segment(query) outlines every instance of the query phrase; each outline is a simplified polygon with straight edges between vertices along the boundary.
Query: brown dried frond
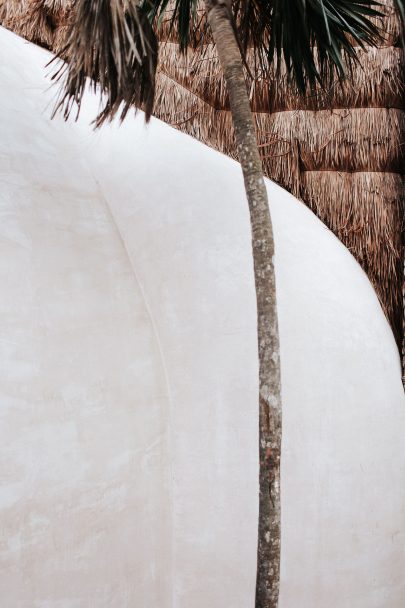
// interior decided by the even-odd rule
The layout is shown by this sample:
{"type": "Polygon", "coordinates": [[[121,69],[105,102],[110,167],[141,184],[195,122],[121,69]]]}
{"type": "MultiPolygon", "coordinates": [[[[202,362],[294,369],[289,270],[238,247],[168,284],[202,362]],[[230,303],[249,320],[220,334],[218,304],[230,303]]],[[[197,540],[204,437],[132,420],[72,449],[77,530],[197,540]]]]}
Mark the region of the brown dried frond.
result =
{"type": "Polygon", "coordinates": [[[66,46],[59,52],[59,57],[67,57],[67,62],[60,67],[53,78],[62,84],[63,88],[54,113],[61,109],[66,120],[75,105],[79,114],[84,91],[88,85],[101,94],[101,102],[105,105],[95,120],[96,128],[106,120],[110,120],[119,112],[122,121],[129,109],[142,107],[145,111],[147,120],[149,120],[153,106],[157,57],[157,41],[146,14],[134,3],[123,0],[78,0],[68,30],[66,46]]]}

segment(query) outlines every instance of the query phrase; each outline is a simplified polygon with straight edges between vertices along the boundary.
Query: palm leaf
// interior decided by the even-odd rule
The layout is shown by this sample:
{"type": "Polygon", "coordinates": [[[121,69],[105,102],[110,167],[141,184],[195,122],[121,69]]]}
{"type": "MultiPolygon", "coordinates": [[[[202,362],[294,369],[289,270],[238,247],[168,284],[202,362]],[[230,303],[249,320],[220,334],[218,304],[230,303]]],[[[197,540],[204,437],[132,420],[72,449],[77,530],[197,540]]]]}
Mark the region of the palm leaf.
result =
{"type": "Polygon", "coordinates": [[[357,60],[356,47],[363,48],[367,45],[376,45],[380,39],[380,31],[370,18],[381,16],[378,2],[363,0],[273,0],[269,2],[265,0],[239,0],[235,5],[235,17],[241,42],[245,52],[249,45],[254,47],[262,72],[266,73],[273,62],[280,66],[281,60],[285,62],[288,74],[302,92],[306,91],[308,86],[313,87],[318,82],[326,86],[334,76],[344,77],[350,62],[357,60]]]}

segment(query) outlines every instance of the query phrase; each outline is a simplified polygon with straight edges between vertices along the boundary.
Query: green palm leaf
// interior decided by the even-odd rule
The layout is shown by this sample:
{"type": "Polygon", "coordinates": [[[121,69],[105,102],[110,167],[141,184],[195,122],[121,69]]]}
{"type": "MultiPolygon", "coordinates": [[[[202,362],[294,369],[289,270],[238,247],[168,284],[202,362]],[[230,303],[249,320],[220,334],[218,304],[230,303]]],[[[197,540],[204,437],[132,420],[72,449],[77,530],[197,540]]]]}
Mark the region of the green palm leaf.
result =
{"type": "Polygon", "coordinates": [[[377,44],[380,38],[380,31],[370,18],[380,16],[379,3],[362,0],[273,0],[269,3],[265,0],[249,0],[245,2],[241,1],[236,4],[235,17],[242,45],[245,51],[250,44],[255,50],[262,70],[266,73],[275,62],[278,67],[284,59],[288,74],[302,92],[318,82],[325,86],[336,73],[340,78],[345,76],[347,66],[357,57],[356,48],[377,44]]]}

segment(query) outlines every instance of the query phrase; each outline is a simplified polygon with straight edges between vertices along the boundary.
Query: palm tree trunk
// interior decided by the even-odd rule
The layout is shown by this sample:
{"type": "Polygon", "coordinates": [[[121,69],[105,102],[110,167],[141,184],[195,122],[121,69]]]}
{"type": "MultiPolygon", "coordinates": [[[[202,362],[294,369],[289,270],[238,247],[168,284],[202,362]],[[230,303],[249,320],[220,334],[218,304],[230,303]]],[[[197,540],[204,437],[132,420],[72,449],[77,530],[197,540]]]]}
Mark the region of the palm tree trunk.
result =
{"type": "Polygon", "coordinates": [[[255,608],[277,608],[279,591],[280,565],[280,463],[281,441],[281,393],[278,328],[274,263],[274,240],[266,190],[250,104],[247,92],[242,61],[231,19],[230,7],[226,0],[205,0],[207,15],[222,67],[229,95],[238,153],[244,177],[245,187],[250,212],[257,307],[259,370],[259,435],[260,481],[256,598],[255,608]]]}

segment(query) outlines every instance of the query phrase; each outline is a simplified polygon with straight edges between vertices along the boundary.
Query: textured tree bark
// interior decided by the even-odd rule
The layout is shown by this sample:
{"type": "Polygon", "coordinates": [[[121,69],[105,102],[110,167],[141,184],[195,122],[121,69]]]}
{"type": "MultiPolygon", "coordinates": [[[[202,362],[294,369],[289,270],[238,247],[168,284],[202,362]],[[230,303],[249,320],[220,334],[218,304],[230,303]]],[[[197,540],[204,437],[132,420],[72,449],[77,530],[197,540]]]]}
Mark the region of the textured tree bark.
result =
{"type": "Polygon", "coordinates": [[[244,75],[243,64],[231,20],[229,0],[205,0],[207,15],[219,56],[228,90],[239,158],[242,167],[251,221],[252,243],[257,304],[259,371],[259,430],[260,486],[256,595],[256,608],[278,608],[280,568],[280,463],[281,441],[281,393],[279,347],[274,260],[274,243],[272,226],[262,168],[244,75]]]}

